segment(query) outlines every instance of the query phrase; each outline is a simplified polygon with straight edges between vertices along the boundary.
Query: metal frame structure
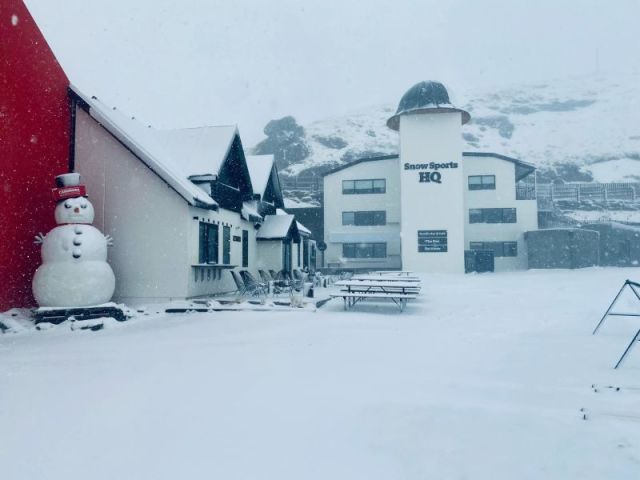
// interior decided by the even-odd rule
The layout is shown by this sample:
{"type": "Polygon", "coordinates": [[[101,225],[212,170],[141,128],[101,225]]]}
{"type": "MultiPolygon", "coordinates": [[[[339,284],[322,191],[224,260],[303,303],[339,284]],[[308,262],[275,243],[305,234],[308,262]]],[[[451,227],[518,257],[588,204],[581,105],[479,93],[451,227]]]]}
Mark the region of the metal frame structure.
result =
{"type": "MultiPolygon", "coordinates": [[[[596,334],[608,316],[640,317],[640,313],[616,312],[611,312],[611,311],[622,293],[627,287],[632,291],[636,298],[640,301],[640,283],[634,282],[627,279],[620,289],[605,313],[596,326],[592,333],[593,335],[596,334]]],[[[615,370],[620,366],[637,341],[640,341],[640,330],[638,330],[614,367],[615,370]]]]}
{"type": "Polygon", "coordinates": [[[640,301],[640,292],[635,289],[640,289],[640,283],[633,282],[627,279],[619,291],[610,305],[601,319],[596,326],[592,333],[593,334],[597,333],[607,316],[621,316],[640,317],[640,313],[625,313],[611,312],[611,310],[622,293],[625,289],[625,288],[629,287],[632,291],[638,300],[640,301]]]}

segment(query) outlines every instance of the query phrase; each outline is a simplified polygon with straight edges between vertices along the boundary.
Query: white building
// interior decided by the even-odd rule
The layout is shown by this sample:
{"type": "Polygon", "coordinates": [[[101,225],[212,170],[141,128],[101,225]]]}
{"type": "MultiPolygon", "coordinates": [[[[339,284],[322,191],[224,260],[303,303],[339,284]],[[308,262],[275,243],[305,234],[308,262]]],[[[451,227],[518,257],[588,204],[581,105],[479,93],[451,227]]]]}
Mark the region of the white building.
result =
{"type": "Polygon", "coordinates": [[[115,240],[109,252],[109,260],[116,277],[115,300],[131,304],[155,302],[196,297],[236,290],[229,269],[247,269],[258,278],[258,269],[289,270],[305,265],[303,244],[310,245],[309,232],[283,211],[284,204],[277,172],[272,156],[246,157],[236,126],[228,126],[167,130],[154,129],[71,88],[73,149],[70,170],[80,173],[96,212],[94,225],[115,240]]]}
{"type": "Polygon", "coordinates": [[[403,269],[426,272],[463,272],[467,270],[507,270],[527,267],[524,231],[537,229],[537,204],[535,198],[535,167],[525,162],[494,153],[462,152],[461,125],[469,120],[469,113],[451,106],[445,86],[436,82],[421,82],[410,89],[401,100],[397,112],[386,124],[400,133],[400,155],[361,159],[327,172],[324,177],[324,236],[327,247],[324,257],[326,266],[344,269],[403,269]]]}

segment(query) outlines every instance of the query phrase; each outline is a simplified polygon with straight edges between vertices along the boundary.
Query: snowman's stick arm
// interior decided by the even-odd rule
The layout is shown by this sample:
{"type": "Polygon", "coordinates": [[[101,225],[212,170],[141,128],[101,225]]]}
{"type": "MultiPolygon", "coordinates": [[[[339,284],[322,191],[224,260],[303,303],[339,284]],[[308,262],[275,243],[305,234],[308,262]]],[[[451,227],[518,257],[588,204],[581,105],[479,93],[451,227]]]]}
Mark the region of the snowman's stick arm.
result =
{"type": "Polygon", "coordinates": [[[109,235],[105,235],[105,239],[107,244],[107,246],[113,246],[114,244],[113,238],[109,235]]]}
{"type": "Polygon", "coordinates": [[[40,232],[33,238],[35,238],[34,243],[37,244],[42,244],[44,241],[46,235],[45,235],[41,232],[40,232]]]}

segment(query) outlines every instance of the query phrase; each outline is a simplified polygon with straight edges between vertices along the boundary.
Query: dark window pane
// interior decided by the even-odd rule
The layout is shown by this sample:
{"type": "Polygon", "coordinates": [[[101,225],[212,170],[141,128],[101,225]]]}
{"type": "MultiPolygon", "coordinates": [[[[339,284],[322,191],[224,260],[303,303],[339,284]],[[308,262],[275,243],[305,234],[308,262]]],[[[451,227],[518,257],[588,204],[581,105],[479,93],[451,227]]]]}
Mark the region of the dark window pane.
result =
{"type": "Polygon", "coordinates": [[[516,257],[517,255],[517,242],[504,242],[504,256],[509,257],[516,257]]]}
{"type": "Polygon", "coordinates": [[[199,263],[206,263],[207,256],[206,249],[206,224],[201,222],[199,225],[199,263]]]}
{"type": "Polygon", "coordinates": [[[342,215],[342,224],[345,225],[354,225],[355,223],[355,213],[353,212],[343,212],[342,215]]]}
{"type": "Polygon", "coordinates": [[[515,208],[504,208],[506,209],[502,209],[502,221],[505,223],[517,223],[516,210],[515,208]]]}
{"type": "Polygon", "coordinates": [[[480,176],[469,176],[468,179],[468,184],[469,190],[478,190],[482,189],[482,185],[481,178],[480,176]]]}
{"type": "Polygon", "coordinates": [[[355,244],[351,243],[346,243],[344,244],[343,245],[343,257],[348,258],[355,258],[355,244]]]}
{"type": "Polygon", "coordinates": [[[343,194],[362,194],[381,193],[385,193],[386,189],[386,179],[362,179],[360,180],[343,180],[342,185],[343,194]]]}
{"type": "Polygon", "coordinates": [[[386,180],[384,179],[380,179],[376,180],[373,180],[373,187],[374,193],[385,193],[386,191],[386,180]]]}
{"type": "Polygon", "coordinates": [[[218,225],[213,225],[209,224],[211,225],[207,225],[207,256],[206,263],[218,263],[218,225]]]}
{"type": "Polygon", "coordinates": [[[244,267],[248,267],[249,259],[249,244],[248,246],[249,238],[248,231],[244,230],[242,232],[242,266],[244,267]]]}
{"type": "Polygon", "coordinates": [[[343,180],[342,185],[343,190],[343,194],[353,194],[354,192],[354,181],[352,180],[343,180]]]}
{"type": "Polygon", "coordinates": [[[468,176],[468,184],[469,190],[495,190],[495,175],[477,175],[475,176],[468,176]]]}
{"type": "Polygon", "coordinates": [[[369,193],[371,192],[373,188],[373,184],[372,180],[356,180],[355,183],[355,189],[357,193],[369,193]]]}
{"type": "Polygon", "coordinates": [[[384,243],[376,243],[378,244],[374,244],[373,255],[373,257],[378,258],[385,258],[386,256],[386,244],[384,243]]]}
{"type": "Polygon", "coordinates": [[[343,258],[386,258],[386,243],[345,243],[343,246],[343,258]]]}
{"type": "Polygon", "coordinates": [[[488,242],[490,247],[489,249],[490,249],[494,251],[494,256],[497,257],[503,257],[504,255],[504,243],[502,242],[488,242]]]}
{"type": "Polygon", "coordinates": [[[384,211],[376,211],[371,213],[373,213],[372,225],[386,225],[386,212],[384,211]]]}
{"type": "Polygon", "coordinates": [[[470,209],[469,212],[469,223],[481,223],[483,220],[483,210],[479,209],[470,209]]]}
{"type": "Polygon", "coordinates": [[[484,189],[495,189],[495,176],[493,175],[485,175],[487,176],[482,176],[482,184],[484,189]]]}
{"type": "Polygon", "coordinates": [[[483,209],[483,219],[485,223],[502,223],[503,219],[502,209],[492,208],[490,209],[483,209]]]}
{"type": "Polygon", "coordinates": [[[230,254],[231,230],[229,226],[223,226],[223,264],[228,265],[230,264],[230,254]]]}

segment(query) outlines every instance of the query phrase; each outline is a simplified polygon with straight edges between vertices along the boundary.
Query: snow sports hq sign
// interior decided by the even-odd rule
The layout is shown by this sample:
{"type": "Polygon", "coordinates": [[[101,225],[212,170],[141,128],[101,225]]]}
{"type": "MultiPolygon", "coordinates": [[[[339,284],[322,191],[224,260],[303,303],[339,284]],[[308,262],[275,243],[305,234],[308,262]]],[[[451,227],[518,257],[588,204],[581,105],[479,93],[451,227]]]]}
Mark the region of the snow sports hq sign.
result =
{"type": "Polygon", "coordinates": [[[460,166],[455,162],[441,163],[431,162],[429,163],[420,164],[406,163],[404,165],[404,170],[417,170],[419,183],[433,183],[442,184],[442,180],[443,176],[440,170],[447,169],[456,169],[460,166]]]}

